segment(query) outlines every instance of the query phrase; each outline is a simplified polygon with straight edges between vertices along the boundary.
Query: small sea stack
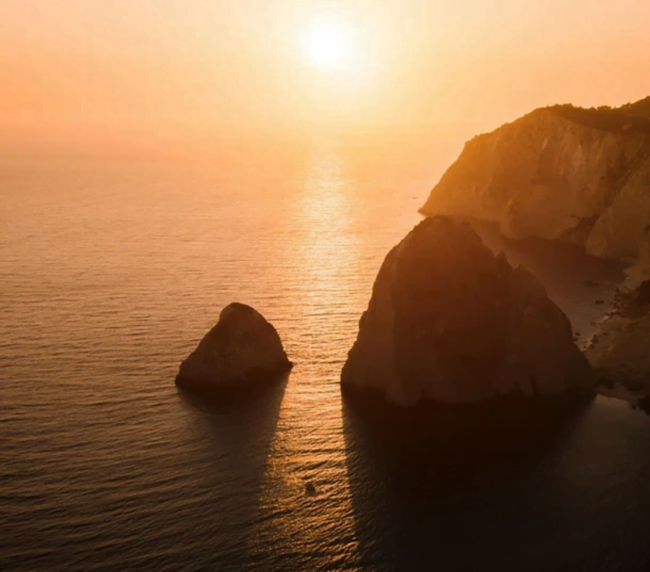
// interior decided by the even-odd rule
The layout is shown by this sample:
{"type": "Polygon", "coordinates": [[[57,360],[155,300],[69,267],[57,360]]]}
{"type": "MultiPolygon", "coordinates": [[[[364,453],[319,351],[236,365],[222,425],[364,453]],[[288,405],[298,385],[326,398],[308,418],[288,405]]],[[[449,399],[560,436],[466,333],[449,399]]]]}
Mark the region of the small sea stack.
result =
{"type": "Polygon", "coordinates": [[[442,405],[445,409],[488,404],[512,399],[518,402],[537,402],[592,395],[595,379],[588,361],[575,344],[571,324],[565,315],[549,298],[543,285],[523,267],[512,268],[503,254],[495,256],[468,223],[450,217],[439,216],[423,220],[388,254],[376,278],[370,302],[360,321],[358,336],[343,367],[341,381],[343,394],[356,403],[367,404],[377,401],[404,409],[428,403],[442,405]]]}
{"type": "Polygon", "coordinates": [[[194,351],[182,362],[175,383],[183,389],[209,397],[243,398],[257,393],[283,378],[293,365],[288,358],[276,329],[258,312],[250,306],[239,303],[231,303],[222,310],[217,323],[205,336],[194,351]]]}

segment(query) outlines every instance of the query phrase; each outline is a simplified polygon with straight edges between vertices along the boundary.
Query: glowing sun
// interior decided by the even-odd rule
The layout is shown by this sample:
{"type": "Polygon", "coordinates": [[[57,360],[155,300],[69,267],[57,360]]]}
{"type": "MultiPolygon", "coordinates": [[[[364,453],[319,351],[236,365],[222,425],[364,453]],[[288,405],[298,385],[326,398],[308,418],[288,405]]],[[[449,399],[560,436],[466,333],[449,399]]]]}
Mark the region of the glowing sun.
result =
{"type": "Polygon", "coordinates": [[[337,68],[344,67],[350,63],[352,52],[349,38],[344,32],[342,28],[334,24],[326,23],[321,23],[311,29],[305,36],[305,52],[308,59],[315,66],[327,68],[337,68]]]}

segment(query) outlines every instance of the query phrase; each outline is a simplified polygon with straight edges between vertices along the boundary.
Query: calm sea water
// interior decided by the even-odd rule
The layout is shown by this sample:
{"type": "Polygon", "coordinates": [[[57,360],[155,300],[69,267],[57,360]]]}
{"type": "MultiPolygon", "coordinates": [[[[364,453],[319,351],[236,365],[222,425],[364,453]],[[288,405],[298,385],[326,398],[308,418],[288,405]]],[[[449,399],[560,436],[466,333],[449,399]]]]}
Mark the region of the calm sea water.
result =
{"type": "MultiPolygon", "coordinates": [[[[598,397],[552,445],[525,458],[459,471],[444,469],[422,472],[418,464],[400,463],[340,400],[339,373],[384,254],[420,219],[416,212],[439,172],[424,148],[415,153],[343,147],[330,142],[304,147],[289,157],[217,157],[208,164],[108,161],[17,161],[0,164],[0,571],[103,570],[191,571],[370,570],[643,570],[650,560],[647,532],[650,521],[650,419],[619,401],[598,397]],[[285,387],[250,405],[209,410],[179,394],[173,382],[178,365],[216,320],[222,306],[234,300],[252,304],[276,325],[296,366],[285,387]],[[307,481],[316,484],[316,496],[305,495],[307,481]]],[[[607,295],[607,282],[620,279],[620,270],[576,253],[534,244],[507,248],[511,259],[525,262],[546,281],[549,291],[585,333],[599,313],[591,298],[607,295]],[[585,279],[601,280],[603,287],[586,290],[585,279]]],[[[486,231],[489,243],[499,247],[499,239],[486,231]]]]}

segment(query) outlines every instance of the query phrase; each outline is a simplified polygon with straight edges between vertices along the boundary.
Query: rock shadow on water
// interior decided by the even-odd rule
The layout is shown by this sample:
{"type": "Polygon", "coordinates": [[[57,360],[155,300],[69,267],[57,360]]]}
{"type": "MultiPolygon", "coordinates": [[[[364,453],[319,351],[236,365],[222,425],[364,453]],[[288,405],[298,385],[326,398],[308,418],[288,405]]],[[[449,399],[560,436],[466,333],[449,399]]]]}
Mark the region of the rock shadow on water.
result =
{"type": "Polygon", "coordinates": [[[553,286],[574,288],[589,292],[598,292],[600,287],[604,287],[609,283],[619,283],[625,279],[625,270],[630,264],[625,262],[600,258],[586,253],[585,249],[582,245],[539,238],[511,239],[502,236],[496,224],[471,219],[472,226],[488,247],[497,252],[505,251],[511,263],[522,264],[541,279],[548,288],[550,282],[553,286]],[[584,286],[592,290],[583,290],[584,286]]]}
{"type": "Polygon", "coordinates": [[[593,330],[592,322],[598,319],[613,306],[616,288],[626,279],[625,271],[629,263],[599,258],[587,254],[583,246],[538,238],[531,238],[516,240],[504,238],[500,235],[498,225],[472,220],[471,224],[487,246],[495,252],[504,252],[512,265],[522,265],[540,279],[546,288],[550,297],[568,316],[575,330],[584,335],[593,330]],[[593,304],[597,298],[605,301],[605,306],[593,304]]]}
{"type": "Polygon", "coordinates": [[[549,570],[549,559],[536,561],[523,557],[525,548],[533,552],[552,540],[563,519],[565,490],[558,486],[557,479],[543,479],[539,467],[548,464],[548,457],[558,456],[574,425],[589,406],[590,399],[583,398],[550,403],[515,398],[501,400],[486,406],[455,406],[435,405],[401,409],[371,399],[345,394],[342,409],[348,478],[359,556],[364,571],[401,572],[435,569],[460,570],[549,570]]]}
{"type": "Polygon", "coordinates": [[[364,426],[366,431],[380,438],[383,445],[394,445],[397,452],[440,462],[446,459],[454,466],[472,465],[529,455],[550,445],[567,432],[580,414],[595,398],[595,393],[586,391],[558,396],[539,396],[532,398],[517,394],[499,397],[481,403],[457,405],[424,400],[412,407],[401,407],[387,402],[381,393],[342,384],[345,408],[364,426]]]}
{"type": "Polygon", "coordinates": [[[277,399],[281,401],[288,382],[290,373],[279,374],[270,379],[265,373],[257,377],[251,376],[245,383],[237,384],[198,384],[189,388],[177,384],[178,394],[187,405],[203,411],[210,411],[216,413],[225,413],[237,411],[243,411],[251,408],[264,407],[270,403],[274,403],[277,399]]]}
{"type": "Polygon", "coordinates": [[[264,566],[263,555],[255,549],[257,524],[265,519],[265,509],[262,505],[262,490],[269,467],[282,403],[290,374],[286,374],[276,383],[260,388],[252,394],[235,395],[230,399],[211,400],[180,390],[179,395],[189,414],[192,427],[190,438],[195,440],[196,453],[193,461],[195,474],[192,495],[198,498],[202,506],[202,517],[197,521],[195,516],[191,527],[182,527],[188,536],[183,542],[184,548],[198,556],[202,569],[238,572],[259,569],[264,566]]]}

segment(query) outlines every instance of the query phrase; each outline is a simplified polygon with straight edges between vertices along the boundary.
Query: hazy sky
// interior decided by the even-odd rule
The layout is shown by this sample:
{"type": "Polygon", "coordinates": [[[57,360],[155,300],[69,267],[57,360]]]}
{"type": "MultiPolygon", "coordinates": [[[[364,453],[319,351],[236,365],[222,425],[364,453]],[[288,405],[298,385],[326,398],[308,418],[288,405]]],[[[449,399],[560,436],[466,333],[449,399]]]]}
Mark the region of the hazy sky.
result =
{"type": "Polygon", "coordinates": [[[620,104],[650,95],[650,1],[646,0],[398,0],[352,0],[323,2],[292,0],[3,0],[0,27],[0,125],[5,136],[29,138],[55,136],[82,141],[90,134],[105,139],[126,133],[155,134],[163,138],[191,134],[209,138],[212,133],[261,132],[280,129],[437,129],[463,133],[463,137],[493,128],[536,107],[561,101],[585,105],[620,104]],[[341,66],[330,68],[316,65],[307,52],[311,33],[324,23],[338,30],[347,50],[341,66]]]}

